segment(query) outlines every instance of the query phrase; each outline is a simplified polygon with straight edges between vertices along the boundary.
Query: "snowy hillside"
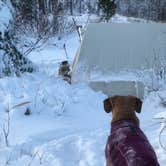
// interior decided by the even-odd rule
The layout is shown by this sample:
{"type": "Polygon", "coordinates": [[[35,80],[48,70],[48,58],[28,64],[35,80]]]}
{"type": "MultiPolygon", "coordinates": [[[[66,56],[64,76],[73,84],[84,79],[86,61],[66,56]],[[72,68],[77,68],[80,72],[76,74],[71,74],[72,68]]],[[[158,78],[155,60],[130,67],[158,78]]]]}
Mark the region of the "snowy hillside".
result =
{"type": "MultiPolygon", "coordinates": [[[[104,166],[105,159],[104,154],[105,145],[110,128],[111,115],[105,114],[103,107],[102,102],[107,96],[100,92],[95,92],[84,83],[70,85],[62,80],[58,75],[58,70],[59,64],[62,60],[66,60],[66,56],[62,46],[65,42],[70,62],[72,62],[77,49],[79,46],[79,40],[76,32],[65,36],[59,41],[53,38],[49,40],[42,49],[38,49],[32,52],[28,57],[39,67],[39,71],[31,74],[25,74],[21,77],[8,77],[0,79],[0,162],[0,166],[59,166],[104,166]],[[25,115],[26,109],[30,109],[30,115],[25,115]]],[[[163,104],[161,104],[161,97],[166,99],[166,91],[162,90],[157,92],[152,92],[145,97],[143,105],[142,112],[139,116],[141,123],[141,127],[148,137],[156,152],[161,166],[165,166],[166,160],[166,151],[163,150],[159,143],[159,133],[161,128],[160,119],[166,117],[165,108],[163,104]]],[[[128,22],[127,18],[117,16],[112,20],[120,22],[128,22]]],[[[165,143],[162,136],[162,142],[165,143]]]]}

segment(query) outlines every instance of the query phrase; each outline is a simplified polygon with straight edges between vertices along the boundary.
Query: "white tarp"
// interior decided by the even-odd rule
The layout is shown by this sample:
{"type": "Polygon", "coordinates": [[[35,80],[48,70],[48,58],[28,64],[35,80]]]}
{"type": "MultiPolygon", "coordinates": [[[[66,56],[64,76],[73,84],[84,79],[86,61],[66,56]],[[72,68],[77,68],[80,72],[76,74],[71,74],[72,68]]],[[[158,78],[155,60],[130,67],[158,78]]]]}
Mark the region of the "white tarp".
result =
{"type": "Polygon", "coordinates": [[[86,31],[80,48],[75,58],[72,68],[72,82],[82,81],[86,81],[90,82],[94,80],[92,80],[92,73],[98,72],[102,75],[109,76],[113,73],[123,71],[136,71],[144,69],[148,69],[152,68],[156,58],[162,61],[166,58],[166,24],[160,23],[131,23],[127,24],[111,23],[93,23],[89,24],[86,31]]]}

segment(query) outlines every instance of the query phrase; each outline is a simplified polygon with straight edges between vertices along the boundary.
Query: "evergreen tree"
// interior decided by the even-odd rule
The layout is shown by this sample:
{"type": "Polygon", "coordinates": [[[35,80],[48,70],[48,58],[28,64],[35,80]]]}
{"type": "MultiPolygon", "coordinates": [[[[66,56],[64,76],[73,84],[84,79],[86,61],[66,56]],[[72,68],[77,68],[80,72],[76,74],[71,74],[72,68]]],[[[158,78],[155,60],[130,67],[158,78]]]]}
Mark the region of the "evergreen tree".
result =
{"type": "Polygon", "coordinates": [[[114,15],[116,11],[116,6],[117,8],[115,1],[116,0],[99,0],[99,8],[102,10],[104,19],[108,22],[110,18],[114,15]]]}
{"type": "Polygon", "coordinates": [[[0,31],[0,48],[1,56],[4,58],[0,59],[3,61],[3,66],[1,66],[2,74],[6,76],[14,75],[19,76],[21,75],[19,74],[26,72],[30,72],[30,73],[34,71],[35,69],[35,67],[32,62],[23,56],[16,47],[15,44],[16,40],[15,42],[14,37],[9,28],[7,28],[2,34],[0,31]]]}

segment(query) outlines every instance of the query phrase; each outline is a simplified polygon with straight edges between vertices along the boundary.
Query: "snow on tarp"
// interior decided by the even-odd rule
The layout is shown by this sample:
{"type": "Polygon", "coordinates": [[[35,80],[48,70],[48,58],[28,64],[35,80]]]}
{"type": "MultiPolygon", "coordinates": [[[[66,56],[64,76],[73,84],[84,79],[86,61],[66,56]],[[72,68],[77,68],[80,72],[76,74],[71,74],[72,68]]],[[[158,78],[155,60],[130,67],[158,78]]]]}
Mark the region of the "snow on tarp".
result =
{"type": "MultiPolygon", "coordinates": [[[[133,23],[129,24],[107,23],[90,23],[87,28],[81,46],[76,55],[72,68],[72,81],[77,82],[82,81],[93,82],[93,88],[98,90],[98,86],[94,86],[93,74],[95,73],[95,75],[99,74],[100,81],[95,79],[96,84],[97,82],[104,83],[112,80],[107,79],[113,74],[118,73],[124,71],[129,71],[133,72],[141,70],[151,69],[155,63],[155,59],[158,58],[162,60],[166,59],[166,24],[160,23],[133,23]]],[[[141,96],[132,92],[131,95],[137,95],[141,97],[143,95],[141,92],[141,96]]],[[[131,89],[137,87],[132,83],[135,86],[129,85],[131,89]]],[[[120,94],[122,93],[117,91],[113,94],[120,94]]],[[[123,86],[120,86],[119,89],[123,89],[123,86]]],[[[140,88],[144,87],[141,84],[140,88]]],[[[123,79],[117,81],[124,81],[123,79]]],[[[138,88],[135,92],[140,90],[138,88]]],[[[135,82],[135,79],[131,80],[135,82]]],[[[130,94],[128,91],[127,94],[130,94]]]]}

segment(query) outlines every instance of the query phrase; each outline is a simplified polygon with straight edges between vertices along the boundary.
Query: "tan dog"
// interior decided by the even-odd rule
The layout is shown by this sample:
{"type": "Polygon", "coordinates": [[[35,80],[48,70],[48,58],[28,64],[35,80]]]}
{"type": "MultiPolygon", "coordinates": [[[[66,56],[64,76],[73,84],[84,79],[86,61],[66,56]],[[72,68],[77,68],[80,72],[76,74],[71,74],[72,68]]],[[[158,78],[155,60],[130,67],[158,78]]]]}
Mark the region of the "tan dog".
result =
{"type": "Polygon", "coordinates": [[[126,119],[135,121],[135,123],[139,124],[139,121],[136,115],[135,111],[139,113],[141,112],[142,102],[140,99],[133,96],[113,96],[115,97],[111,97],[105,100],[104,101],[104,108],[107,113],[111,112],[112,110],[112,122],[118,121],[122,119],[126,119]]]}
{"type": "Polygon", "coordinates": [[[142,102],[139,98],[132,96],[114,96],[104,100],[104,108],[107,113],[112,112],[111,134],[109,135],[105,150],[106,162],[106,166],[159,166],[156,155],[153,149],[148,140],[142,131],[139,127],[139,121],[136,115],[136,112],[140,113],[141,112],[142,102]]]}

